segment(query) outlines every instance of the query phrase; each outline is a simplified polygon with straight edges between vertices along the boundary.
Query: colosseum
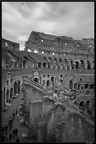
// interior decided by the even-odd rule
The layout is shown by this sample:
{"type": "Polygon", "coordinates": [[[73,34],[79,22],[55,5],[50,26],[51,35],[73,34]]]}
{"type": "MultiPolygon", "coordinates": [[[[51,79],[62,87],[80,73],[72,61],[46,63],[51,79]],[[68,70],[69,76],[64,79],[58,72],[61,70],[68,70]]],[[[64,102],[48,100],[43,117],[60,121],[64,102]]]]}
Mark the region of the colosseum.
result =
{"type": "MultiPolygon", "coordinates": [[[[12,129],[18,127],[18,136],[21,142],[26,142],[57,142],[94,142],[94,39],[90,38],[89,39],[75,40],[71,37],[50,35],[39,32],[32,31],[29,37],[28,41],[25,42],[25,47],[24,51],[20,51],[19,44],[2,38],[2,132],[13,131],[6,128],[9,124],[9,118],[14,119],[13,122],[14,121],[12,129]],[[17,110],[18,118],[15,114],[16,108],[17,110]],[[16,117],[14,118],[13,113],[16,117]]],[[[10,134],[10,132],[7,133],[10,134]]]]}

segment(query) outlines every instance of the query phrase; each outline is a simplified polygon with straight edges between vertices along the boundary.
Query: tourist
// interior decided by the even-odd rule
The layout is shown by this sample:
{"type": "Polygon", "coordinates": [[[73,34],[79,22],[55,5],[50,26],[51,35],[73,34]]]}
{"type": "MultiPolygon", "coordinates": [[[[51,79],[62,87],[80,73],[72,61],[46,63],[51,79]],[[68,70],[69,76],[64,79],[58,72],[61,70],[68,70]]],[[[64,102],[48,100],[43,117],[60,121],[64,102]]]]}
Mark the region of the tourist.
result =
{"type": "Polygon", "coordinates": [[[6,138],[3,134],[2,137],[2,142],[5,142],[6,138]]]}
{"type": "Polygon", "coordinates": [[[9,140],[11,143],[12,138],[12,134],[10,134],[9,136],[9,140]]]}
{"type": "Polygon", "coordinates": [[[16,142],[20,142],[19,137],[18,139],[17,137],[16,142]]]}
{"type": "Polygon", "coordinates": [[[12,132],[13,136],[13,140],[15,137],[15,130],[14,128],[12,132]]]}
{"type": "Polygon", "coordinates": [[[16,110],[16,116],[17,114],[17,108],[16,110]]]}
{"type": "Polygon", "coordinates": [[[7,135],[8,130],[8,126],[7,123],[5,129],[7,135]]]}
{"type": "Polygon", "coordinates": [[[15,132],[17,138],[18,133],[18,129],[16,127],[15,132]]]}
{"type": "Polygon", "coordinates": [[[15,117],[15,113],[13,111],[13,121],[15,117]]]}

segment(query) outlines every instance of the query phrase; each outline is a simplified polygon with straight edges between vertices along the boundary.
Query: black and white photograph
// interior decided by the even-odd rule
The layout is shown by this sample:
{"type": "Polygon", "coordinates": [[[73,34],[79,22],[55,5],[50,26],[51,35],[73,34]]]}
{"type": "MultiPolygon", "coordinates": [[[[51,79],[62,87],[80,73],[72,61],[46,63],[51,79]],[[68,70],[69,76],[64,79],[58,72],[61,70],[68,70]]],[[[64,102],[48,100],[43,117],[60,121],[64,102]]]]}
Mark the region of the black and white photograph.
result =
{"type": "Polygon", "coordinates": [[[1,58],[2,56],[1,65],[1,91],[1,139],[2,143],[65,143],[79,143],[77,142],[91,143],[95,143],[95,136],[94,99],[94,70],[95,72],[94,56],[94,1],[86,2],[26,2],[9,2],[1,2],[1,21],[2,25],[1,46],[1,58]]]}

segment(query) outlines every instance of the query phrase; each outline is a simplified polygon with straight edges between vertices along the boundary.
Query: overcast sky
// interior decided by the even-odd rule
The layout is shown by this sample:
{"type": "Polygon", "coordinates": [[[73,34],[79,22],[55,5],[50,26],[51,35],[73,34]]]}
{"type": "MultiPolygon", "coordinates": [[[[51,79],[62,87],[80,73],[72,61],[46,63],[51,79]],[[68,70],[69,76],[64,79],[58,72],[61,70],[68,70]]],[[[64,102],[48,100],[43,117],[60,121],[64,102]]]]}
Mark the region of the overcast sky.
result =
{"type": "Polygon", "coordinates": [[[94,2],[24,2],[23,4],[20,2],[2,2],[2,37],[9,40],[16,42],[20,44],[20,49],[24,49],[25,40],[26,41],[27,41],[31,32],[34,31],[42,32],[50,34],[57,35],[73,37],[73,39],[91,38],[94,38],[94,2]]]}

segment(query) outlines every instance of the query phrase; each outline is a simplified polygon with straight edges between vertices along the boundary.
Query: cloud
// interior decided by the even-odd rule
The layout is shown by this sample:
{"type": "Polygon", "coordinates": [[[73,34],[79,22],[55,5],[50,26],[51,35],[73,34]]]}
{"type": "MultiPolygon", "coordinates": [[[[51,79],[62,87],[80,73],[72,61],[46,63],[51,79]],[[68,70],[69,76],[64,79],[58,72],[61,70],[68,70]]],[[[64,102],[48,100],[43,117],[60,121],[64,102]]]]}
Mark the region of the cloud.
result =
{"type": "Polygon", "coordinates": [[[94,3],[92,2],[44,2],[24,2],[23,6],[22,4],[21,6],[21,2],[2,2],[2,36],[5,38],[10,40],[15,41],[21,44],[21,50],[24,46],[24,44],[27,39],[32,31],[38,31],[46,33],[66,36],[72,37],[75,39],[81,39],[85,37],[86,38],[90,37],[94,38],[94,3]]]}

